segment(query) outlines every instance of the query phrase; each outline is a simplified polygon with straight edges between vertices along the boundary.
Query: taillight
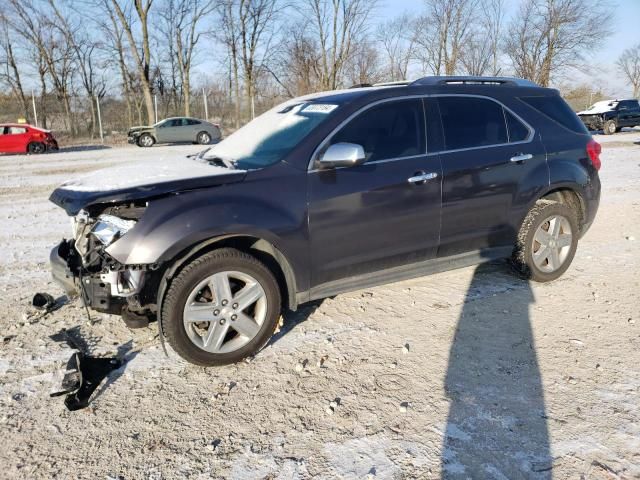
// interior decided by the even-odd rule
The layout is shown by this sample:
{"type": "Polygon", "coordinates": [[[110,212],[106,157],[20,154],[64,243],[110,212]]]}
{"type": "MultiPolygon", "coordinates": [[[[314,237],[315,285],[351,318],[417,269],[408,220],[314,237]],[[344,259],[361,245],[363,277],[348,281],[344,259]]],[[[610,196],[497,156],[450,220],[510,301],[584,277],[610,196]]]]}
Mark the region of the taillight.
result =
{"type": "Polygon", "coordinates": [[[591,139],[588,143],[586,147],[587,153],[590,159],[592,164],[596,170],[600,170],[601,166],[600,154],[602,149],[601,150],[601,145],[597,142],[595,140],[591,139]]]}

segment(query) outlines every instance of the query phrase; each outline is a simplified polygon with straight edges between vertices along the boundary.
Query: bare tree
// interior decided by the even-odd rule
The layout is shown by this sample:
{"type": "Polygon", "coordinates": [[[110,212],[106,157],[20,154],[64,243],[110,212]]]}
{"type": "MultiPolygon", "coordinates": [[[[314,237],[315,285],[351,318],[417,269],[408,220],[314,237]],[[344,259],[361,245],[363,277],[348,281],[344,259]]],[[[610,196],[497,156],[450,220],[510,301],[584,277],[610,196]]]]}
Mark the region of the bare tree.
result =
{"type": "Polygon", "coordinates": [[[397,81],[407,79],[409,64],[414,54],[415,46],[415,35],[411,18],[408,14],[404,14],[383,23],[378,27],[376,38],[381,47],[383,56],[386,62],[386,72],[388,81],[397,81]]]}
{"type": "Polygon", "coordinates": [[[355,38],[362,36],[367,29],[371,13],[377,6],[376,0],[306,0],[307,7],[303,13],[308,24],[309,37],[317,42],[320,55],[319,88],[326,90],[331,90],[337,88],[341,80],[345,65],[352,51],[355,38]]]}
{"type": "Polygon", "coordinates": [[[511,61],[516,75],[532,80],[543,86],[548,86],[553,75],[557,74],[569,67],[576,67],[583,61],[583,53],[602,44],[601,39],[606,38],[611,18],[611,8],[607,3],[600,0],[525,0],[520,9],[511,22],[506,43],[506,52],[511,61]]]}
{"type": "Polygon", "coordinates": [[[150,39],[149,30],[149,12],[154,0],[134,0],[134,9],[136,13],[137,20],[140,24],[140,45],[138,45],[134,31],[135,24],[133,19],[126,9],[121,6],[121,0],[103,0],[106,9],[110,11],[110,5],[115,9],[116,15],[125,34],[128,40],[130,50],[136,66],[143,96],[147,112],[147,116],[149,124],[154,123],[154,107],[152,95],[150,71],[151,59],[150,39]]]}
{"type": "Polygon", "coordinates": [[[453,75],[458,71],[464,47],[469,40],[472,33],[472,26],[477,16],[478,0],[426,0],[426,9],[423,15],[416,24],[416,42],[419,47],[419,58],[423,65],[423,69],[437,75],[453,75]]]}
{"type": "Polygon", "coordinates": [[[319,89],[318,84],[318,80],[320,77],[320,54],[316,42],[307,36],[306,27],[303,25],[296,25],[287,36],[289,37],[289,41],[283,53],[283,57],[279,63],[282,72],[282,76],[286,79],[287,86],[284,87],[289,96],[302,95],[310,93],[319,89]]]}
{"type": "Polygon", "coordinates": [[[625,50],[619,58],[616,63],[619,69],[624,75],[633,88],[633,96],[637,98],[640,97],[640,43],[632,47],[625,50]]]}
{"type": "Polygon", "coordinates": [[[234,99],[234,121],[236,129],[240,127],[241,101],[239,71],[239,60],[240,40],[239,29],[236,13],[236,0],[222,0],[219,7],[220,23],[219,33],[217,37],[226,47],[229,59],[230,77],[230,86],[233,91],[234,99]]]}
{"type": "Polygon", "coordinates": [[[378,50],[369,42],[363,40],[356,43],[356,46],[346,62],[345,69],[346,77],[352,85],[365,84],[372,84],[385,80],[384,73],[381,72],[378,50]]]}
{"type": "Polygon", "coordinates": [[[52,24],[52,28],[58,31],[71,50],[75,58],[75,63],[80,82],[86,93],[91,117],[90,130],[92,138],[96,133],[97,116],[95,106],[95,98],[104,96],[105,90],[105,79],[97,73],[98,53],[96,40],[90,37],[86,29],[82,26],[82,22],[73,22],[74,17],[67,11],[61,11],[61,1],[48,0],[52,12],[55,20],[52,24]]]}
{"type": "Polygon", "coordinates": [[[482,0],[479,4],[477,21],[471,30],[468,38],[460,53],[460,59],[466,73],[473,75],[489,75],[496,76],[500,74],[501,70],[499,63],[503,31],[504,17],[504,0],[482,0]]]}
{"type": "Polygon", "coordinates": [[[175,54],[182,92],[184,100],[184,114],[190,116],[191,70],[193,65],[195,49],[203,34],[202,25],[204,19],[215,10],[216,4],[213,0],[168,0],[163,8],[165,20],[169,28],[168,44],[172,45],[171,52],[175,54]]]}
{"type": "Polygon", "coordinates": [[[10,17],[14,30],[20,34],[37,52],[39,67],[51,79],[57,98],[62,102],[65,113],[65,124],[73,136],[77,133],[71,104],[72,81],[75,67],[73,49],[64,36],[55,28],[50,19],[48,11],[42,12],[42,4],[36,4],[32,1],[24,0],[7,0],[12,9],[10,17]]]}
{"type": "Polygon", "coordinates": [[[13,32],[10,33],[9,26],[4,14],[0,13],[0,62],[1,66],[0,75],[0,80],[7,84],[10,88],[13,94],[20,103],[26,119],[30,119],[30,113],[22,82],[20,71],[17,62],[12,35],[13,32]]]}

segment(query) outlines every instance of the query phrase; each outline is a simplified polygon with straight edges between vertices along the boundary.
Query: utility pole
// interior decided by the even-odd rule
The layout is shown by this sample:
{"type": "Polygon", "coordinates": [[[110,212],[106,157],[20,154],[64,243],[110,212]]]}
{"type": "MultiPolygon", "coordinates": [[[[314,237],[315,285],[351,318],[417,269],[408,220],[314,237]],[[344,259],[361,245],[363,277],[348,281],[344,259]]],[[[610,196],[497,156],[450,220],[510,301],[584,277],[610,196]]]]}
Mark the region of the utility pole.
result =
{"type": "Polygon", "coordinates": [[[208,106],[207,101],[207,97],[205,92],[205,88],[204,87],[202,91],[203,93],[203,98],[204,106],[205,118],[208,122],[209,121],[208,106]]]}
{"type": "Polygon", "coordinates": [[[98,96],[96,96],[95,99],[97,107],[98,120],[99,124],[99,129],[100,133],[101,143],[104,144],[103,127],[102,125],[101,114],[100,104],[98,96]]]}
{"type": "Polygon", "coordinates": [[[38,127],[38,120],[36,107],[34,91],[32,89],[32,103],[34,115],[35,126],[38,127]]]}
{"type": "Polygon", "coordinates": [[[154,94],[154,105],[155,123],[159,122],[158,121],[158,113],[157,100],[157,96],[158,95],[154,94]]]}

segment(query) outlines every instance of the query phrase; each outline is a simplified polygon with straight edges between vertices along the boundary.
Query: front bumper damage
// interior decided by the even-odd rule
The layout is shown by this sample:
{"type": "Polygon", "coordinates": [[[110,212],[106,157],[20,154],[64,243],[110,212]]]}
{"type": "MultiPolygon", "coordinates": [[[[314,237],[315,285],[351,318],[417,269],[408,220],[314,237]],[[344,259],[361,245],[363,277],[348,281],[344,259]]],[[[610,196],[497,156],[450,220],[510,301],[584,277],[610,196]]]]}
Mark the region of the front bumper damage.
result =
{"type": "Polygon", "coordinates": [[[589,131],[594,131],[601,130],[604,125],[604,118],[600,115],[595,114],[593,115],[579,115],[579,117],[582,121],[589,131]]]}
{"type": "Polygon", "coordinates": [[[59,283],[70,298],[81,297],[85,305],[95,311],[121,316],[130,327],[144,327],[155,318],[156,307],[155,302],[156,285],[154,282],[156,266],[142,265],[123,265],[109,255],[100,241],[99,234],[95,229],[96,221],[86,218],[79,222],[74,223],[74,239],[64,239],[50,252],[51,276],[59,283]]]}
{"type": "Polygon", "coordinates": [[[105,260],[100,271],[92,271],[84,267],[72,240],[64,240],[52,249],[50,255],[50,260],[52,276],[56,282],[60,284],[70,298],[81,297],[87,306],[99,312],[125,316],[131,312],[145,310],[140,303],[139,293],[141,292],[146,273],[143,266],[138,266],[134,269],[121,266],[115,262],[110,264],[105,260]]]}

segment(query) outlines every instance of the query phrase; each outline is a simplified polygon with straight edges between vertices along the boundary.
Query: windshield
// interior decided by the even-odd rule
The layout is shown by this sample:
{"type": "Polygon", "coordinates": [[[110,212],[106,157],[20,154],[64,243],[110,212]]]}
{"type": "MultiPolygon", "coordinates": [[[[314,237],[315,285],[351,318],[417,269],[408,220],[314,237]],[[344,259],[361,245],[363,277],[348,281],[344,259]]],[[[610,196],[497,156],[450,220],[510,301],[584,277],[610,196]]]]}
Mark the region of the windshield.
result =
{"type": "Polygon", "coordinates": [[[336,104],[314,103],[297,100],[293,100],[280,105],[259,116],[207,151],[202,158],[207,160],[219,159],[226,162],[232,162],[238,169],[255,169],[264,167],[279,161],[298,145],[305,136],[328,117],[339,106],[336,104]]]}

